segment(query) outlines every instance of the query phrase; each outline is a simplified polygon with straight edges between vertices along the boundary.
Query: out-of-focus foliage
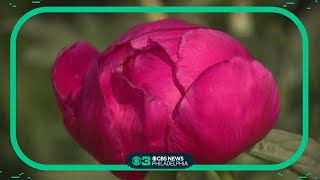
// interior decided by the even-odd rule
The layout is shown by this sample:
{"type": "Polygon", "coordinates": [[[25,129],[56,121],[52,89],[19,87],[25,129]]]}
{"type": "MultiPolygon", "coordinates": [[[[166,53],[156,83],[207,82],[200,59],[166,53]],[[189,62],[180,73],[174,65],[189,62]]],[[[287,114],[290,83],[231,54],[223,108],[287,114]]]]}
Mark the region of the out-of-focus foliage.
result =
{"type": "MultiPolygon", "coordinates": [[[[79,40],[87,40],[97,47],[102,51],[113,41],[118,38],[131,27],[135,25],[157,17],[142,13],[128,14],[115,14],[108,13],[104,14],[43,14],[33,17],[25,23],[19,33],[17,44],[17,134],[19,144],[24,153],[33,160],[41,163],[64,164],[68,163],[79,164],[98,163],[89,155],[69,136],[64,127],[61,116],[56,105],[50,79],[51,66],[62,47],[68,46],[79,40]]],[[[283,16],[275,14],[258,14],[234,15],[223,13],[219,14],[211,13],[196,13],[190,14],[169,13],[168,17],[185,19],[190,22],[201,24],[226,31],[241,41],[253,55],[272,71],[280,89],[282,109],[276,128],[301,135],[302,106],[301,45],[301,37],[295,25],[290,20],[283,16]]],[[[36,180],[99,179],[118,179],[107,172],[45,172],[35,170],[23,164],[17,157],[13,151],[9,141],[9,39],[12,28],[18,18],[14,10],[4,7],[0,7],[0,88],[0,114],[2,119],[0,129],[0,169],[4,173],[12,175],[24,172],[36,180]]],[[[317,141],[320,142],[320,123],[319,119],[320,107],[320,86],[317,80],[320,74],[317,69],[320,65],[318,48],[320,40],[319,28],[320,4],[314,4],[311,10],[300,10],[299,17],[308,30],[310,45],[310,101],[309,105],[310,113],[310,136],[317,141]]],[[[302,174],[309,170],[307,164],[315,162],[316,157],[306,154],[306,158],[302,158],[287,174],[282,177],[276,171],[270,172],[233,172],[229,174],[225,172],[180,172],[176,174],[172,172],[151,172],[146,179],[177,179],[181,180],[202,179],[230,179],[230,176],[237,180],[272,179],[292,179],[297,177],[293,172],[302,174]]],[[[182,1],[176,0],[164,0],[163,5],[209,6],[220,5],[242,5],[242,0],[235,0],[226,2],[222,0],[211,1],[207,0],[182,1]]],[[[256,157],[253,150],[248,154],[244,154],[234,161],[241,159],[251,163],[268,163],[261,157],[256,157]]],[[[257,1],[247,0],[245,5],[268,5],[281,6],[287,1],[278,1],[272,2],[265,0],[257,1]]],[[[140,5],[140,1],[125,0],[121,2],[113,1],[105,5],[140,5]]],[[[297,149],[298,142],[284,140],[283,146],[290,147],[293,154],[297,149]]],[[[23,7],[27,9],[33,6],[30,2],[24,3],[15,10],[20,13],[23,7]]],[[[312,146],[316,141],[312,141],[308,146],[308,152],[319,151],[319,147],[312,146]]],[[[285,156],[279,155],[272,163],[285,160],[285,156]]],[[[295,10],[293,5],[289,10],[295,10]]]]}

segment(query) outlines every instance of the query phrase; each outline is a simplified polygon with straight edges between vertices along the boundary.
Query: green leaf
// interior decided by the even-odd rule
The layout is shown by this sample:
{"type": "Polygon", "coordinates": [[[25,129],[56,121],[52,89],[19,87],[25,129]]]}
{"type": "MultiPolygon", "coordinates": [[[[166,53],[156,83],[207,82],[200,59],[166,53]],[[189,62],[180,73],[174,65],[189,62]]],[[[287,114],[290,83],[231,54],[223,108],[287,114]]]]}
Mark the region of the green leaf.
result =
{"type": "MultiPolygon", "coordinates": [[[[299,147],[302,141],[302,136],[281,130],[272,130],[267,137],[266,137],[252,148],[232,161],[230,162],[237,164],[258,164],[262,163],[267,164],[275,164],[283,162],[289,159],[295,154],[299,147]]],[[[314,140],[309,138],[307,147],[302,155],[299,160],[289,167],[288,167],[287,171],[292,172],[296,174],[296,176],[304,176],[308,174],[307,179],[320,179],[320,144],[314,140]]]]}
{"type": "MultiPolygon", "coordinates": [[[[176,180],[195,180],[199,179],[208,180],[243,180],[241,179],[250,180],[270,180],[268,179],[277,180],[283,180],[300,179],[302,175],[304,179],[315,180],[320,179],[320,144],[314,140],[309,138],[307,147],[303,154],[299,159],[299,160],[289,167],[278,171],[261,171],[257,172],[249,171],[236,171],[230,172],[226,171],[222,172],[209,171],[197,172],[178,172],[176,180]]],[[[302,137],[299,135],[281,130],[272,130],[266,137],[246,152],[240,155],[227,164],[277,164],[286,161],[294,155],[298,149],[301,143],[302,137]]]]}

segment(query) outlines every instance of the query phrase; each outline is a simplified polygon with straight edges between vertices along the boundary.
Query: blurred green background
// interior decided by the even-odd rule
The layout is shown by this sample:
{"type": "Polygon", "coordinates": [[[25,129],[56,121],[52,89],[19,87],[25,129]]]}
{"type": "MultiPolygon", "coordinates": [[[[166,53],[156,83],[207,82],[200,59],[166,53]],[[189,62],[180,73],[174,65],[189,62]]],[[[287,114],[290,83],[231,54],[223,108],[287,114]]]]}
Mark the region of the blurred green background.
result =
{"type": "MultiPolygon", "coordinates": [[[[36,162],[52,164],[65,164],[98,163],[85,152],[69,135],[65,129],[55,101],[50,76],[51,67],[61,49],[79,40],[85,40],[90,42],[102,51],[131,27],[140,23],[169,17],[184,19],[190,22],[200,24],[225,31],[239,40],[248,48],[252,55],[272,71],[280,89],[281,97],[281,113],[276,128],[299,134],[301,134],[302,107],[301,44],[301,37],[296,25],[284,16],[273,14],[223,13],[219,14],[211,13],[172,13],[168,14],[160,13],[142,13],[128,14],[104,13],[106,14],[43,14],[33,17],[25,23],[19,33],[17,41],[17,136],[20,147],[27,156],[36,162]]],[[[9,179],[11,175],[17,175],[22,172],[34,179],[40,180],[95,179],[117,179],[107,172],[46,172],[33,169],[21,162],[12,149],[9,137],[9,40],[12,29],[20,16],[31,9],[37,7],[29,1],[20,2],[16,1],[7,2],[3,1],[0,7],[0,110],[1,119],[0,132],[0,172],[0,178],[9,179]],[[17,8],[12,8],[8,3],[16,3],[17,8]]],[[[310,137],[320,142],[320,123],[319,119],[320,99],[319,93],[320,85],[317,80],[320,74],[318,70],[319,62],[320,22],[320,2],[300,0],[302,1],[293,1],[296,5],[288,5],[287,9],[295,13],[304,24],[308,32],[310,45],[310,101],[309,105],[310,121],[310,137]],[[306,7],[311,7],[310,11],[306,7]]],[[[265,5],[282,7],[287,1],[273,0],[234,0],[226,2],[222,0],[195,0],[191,1],[171,0],[124,0],[120,2],[114,1],[99,2],[99,5],[159,5],[206,6],[229,5],[265,5]]],[[[275,172],[232,172],[233,179],[286,179],[275,172]]],[[[210,177],[214,180],[214,174],[190,173],[178,174],[178,179],[204,179],[210,177]]],[[[168,179],[175,174],[164,172],[147,178],[152,179],[168,179]]],[[[76,1],[66,1],[65,5],[77,5],[76,1]]],[[[50,5],[63,5],[62,1],[56,2],[50,5]]],[[[80,1],[83,5],[87,2],[80,1]]],[[[293,178],[287,175],[288,179],[293,178]]]]}

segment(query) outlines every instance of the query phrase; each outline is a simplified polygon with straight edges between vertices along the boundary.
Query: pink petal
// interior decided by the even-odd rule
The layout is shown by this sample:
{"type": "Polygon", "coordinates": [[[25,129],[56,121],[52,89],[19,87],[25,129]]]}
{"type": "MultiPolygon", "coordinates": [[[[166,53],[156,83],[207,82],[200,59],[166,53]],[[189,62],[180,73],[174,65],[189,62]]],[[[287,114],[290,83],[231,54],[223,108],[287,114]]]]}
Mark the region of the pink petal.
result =
{"type": "Polygon", "coordinates": [[[152,42],[157,42],[157,44],[161,46],[171,58],[174,62],[176,62],[178,58],[177,57],[177,53],[181,38],[183,34],[190,30],[191,29],[177,29],[179,30],[159,31],[158,31],[141,36],[131,41],[131,46],[135,49],[142,49],[148,47],[151,39],[152,42]]]}
{"type": "MultiPolygon", "coordinates": [[[[162,31],[175,30],[180,30],[196,28],[201,27],[198,25],[191,24],[185,21],[176,19],[164,19],[162,20],[140,24],[132,28],[118,40],[115,42],[115,46],[137,38],[143,36],[147,35],[151,33],[154,33],[162,31]]],[[[172,35],[169,31],[168,35],[172,35]]]]}
{"type": "Polygon", "coordinates": [[[133,51],[134,50],[129,43],[125,43],[125,44],[117,46],[111,49],[113,50],[108,49],[101,55],[101,59],[104,59],[104,61],[99,61],[98,63],[100,64],[97,66],[104,68],[100,68],[99,69],[99,73],[100,73],[105,70],[103,69],[109,66],[114,67],[120,65],[133,51]]]}
{"type": "MultiPolygon", "coordinates": [[[[125,164],[125,158],[123,152],[124,149],[119,140],[117,132],[112,125],[106,110],[106,103],[100,88],[97,73],[97,63],[95,62],[90,65],[87,73],[83,79],[83,83],[72,104],[65,106],[66,110],[63,110],[64,120],[66,127],[70,133],[80,145],[102,164],[125,164]]],[[[146,173],[147,172],[114,172],[116,175],[129,180],[142,180],[146,173]]]]}
{"type": "Polygon", "coordinates": [[[236,40],[227,34],[223,32],[217,30],[209,29],[194,29],[196,30],[191,30],[183,35],[180,46],[178,52],[178,60],[176,64],[176,74],[177,78],[180,83],[186,90],[191,84],[204,70],[213,65],[222,61],[230,59],[236,56],[242,56],[246,58],[251,58],[249,52],[236,40]]]}
{"type": "Polygon", "coordinates": [[[91,66],[90,70],[84,79],[84,81],[80,91],[74,102],[73,109],[75,115],[77,119],[75,125],[76,130],[74,135],[75,138],[82,146],[86,150],[101,163],[112,164],[119,163],[123,163],[126,161],[122,155],[123,148],[117,138],[116,130],[112,127],[110,118],[108,116],[106,110],[106,103],[104,97],[100,88],[98,79],[97,74],[97,62],[94,62],[91,66]]]}
{"type": "Polygon", "coordinates": [[[55,92],[56,97],[59,107],[63,114],[65,126],[66,126],[74,137],[76,133],[76,127],[75,129],[77,119],[75,114],[73,110],[73,106],[76,95],[77,96],[80,89],[82,85],[83,80],[88,71],[90,64],[99,56],[99,52],[87,42],[80,41],[71,46],[72,47],[65,48],[61,51],[57,58],[52,71],[52,80],[55,92]]]}
{"type": "Polygon", "coordinates": [[[177,37],[177,38],[164,39],[158,38],[153,38],[148,40],[149,44],[150,42],[154,42],[163,48],[169,56],[173,62],[176,62],[178,60],[177,53],[178,49],[181,39],[181,37],[177,37]]]}
{"type": "Polygon", "coordinates": [[[232,60],[219,63],[210,67],[197,78],[176,108],[173,115],[174,122],[170,125],[168,132],[168,146],[170,152],[184,152],[192,155],[196,163],[225,163],[232,159],[263,138],[273,127],[278,117],[280,108],[279,95],[276,83],[273,78],[271,73],[257,61],[250,61],[243,58],[233,58],[232,60]]]}
{"type": "Polygon", "coordinates": [[[105,71],[100,77],[100,81],[103,92],[108,105],[107,107],[108,115],[112,122],[111,123],[114,128],[117,129],[117,135],[124,149],[123,153],[125,158],[131,153],[146,152],[162,152],[166,149],[164,139],[165,127],[170,117],[169,116],[165,107],[156,98],[146,95],[143,90],[136,87],[118,72],[105,71]]]}
{"type": "Polygon", "coordinates": [[[54,65],[52,73],[52,79],[54,87],[58,97],[57,98],[63,101],[70,96],[71,99],[76,95],[81,86],[84,77],[88,70],[89,65],[99,56],[99,52],[87,42],[80,41],[76,43],[70,47],[63,49],[58,56],[54,65]]]}
{"type": "MultiPolygon", "coordinates": [[[[165,130],[167,126],[167,123],[170,119],[169,114],[160,101],[153,97],[146,95],[144,91],[130,83],[123,75],[117,72],[110,65],[105,67],[99,67],[103,70],[99,76],[101,88],[108,105],[106,109],[107,109],[108,116],[111,121],[111,125],[116,131],[116,135],[123,149],[121,155],[126,158],[129,155],[133,153],[150,152],[166,152],[167,148],[165,138],[165,130]]],[[[133,180],[143,179],[146,173],[147,172],[113,172],[118,176],[124,179],[133,180]]]]}
{"type": "MultiPolygon", "coordinates": [[[[103,57],[108,60],[103,62],[103,63],[116,65],[120,63],[125,59],[128,54],[134,49],[140,49],[147,46],[148,39],[156,38],[161,40],[170,39],[175,39],[178,41],[174,44],[178,44],[180,40],[181,35],[188,30],[200,27],[200,26],[188,23],[182,20],[170,19],[159,20],[159,21],[144,23],[136,26],[132,28],[119,39],[115,42],[104,52],[103,57]]],[[[175,50],[178,48],[174,46],[175,50]]],[[[101,66],[107,66],[105,65],[98,65],[101,66]]]]}
{"type": "Polygon", "coordinates": [[[155,44],[153,48],[152,46],[150,49],[139,51],[131,57],[128,60],[124,65],[123,69],[123,73],[126,78],[135,86],[145,91],[145,93],[161,101],[167,108],[170,114],[172,112],[176,104],[181,97],[181,95],[178,89],[175,84],[173,77],[174,65],[170,58],[162,48],[155,44]]]}
{"type": "MultiPolygon", "coordinates": [[[[110,117],[108,113],[108,107],[104,98],[104,95],[101,90],[99,80],[97,76],[97,64],[95,61],[90,68],[90,70],[84,79],[83,84],[75,101],[73,109],[76,119],[74,125],[70,131],[83,148],[86,150],[96,159],[102,164],[124,164],[126,160],[125,151],[127,147],[123,145],[115,122],[110,117]]],[[[147,172],[112,172],[116,175],[122,178],[130,180],[142,180],[146,173],[147,172]]]]}

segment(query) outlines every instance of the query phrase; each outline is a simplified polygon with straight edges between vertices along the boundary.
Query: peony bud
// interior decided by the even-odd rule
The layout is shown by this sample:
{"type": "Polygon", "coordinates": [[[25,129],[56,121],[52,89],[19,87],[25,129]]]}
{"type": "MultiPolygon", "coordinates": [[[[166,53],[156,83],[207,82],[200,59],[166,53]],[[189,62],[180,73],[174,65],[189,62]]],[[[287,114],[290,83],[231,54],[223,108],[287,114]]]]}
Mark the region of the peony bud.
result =
{"type": "MultiPolygon", "coordinates": [[[[52,71],[52,79],[57,100],[64,117],[64,122],[69,132],[80,144],[85,149],[101,163],[106,164],[124,164],[128,155],[141,152],[170,152],[187,153],[193,156],[195,163],[200,164],[211,164],[224,163],[231,160],[266,136],[273,127],[278,117],[280,108],[279,95],[276,83],[270,71],[252,57],[242,44],[226,33],[192,24],[179,20],[168,19],[139,25],[131,29],[122,37],[101,53],[86,42],[79,42],[72,46],[63,50],[58,57],[52,71]]],[[[113,172],[124,179],[143,179],[146,172],[113,172]]]]}

